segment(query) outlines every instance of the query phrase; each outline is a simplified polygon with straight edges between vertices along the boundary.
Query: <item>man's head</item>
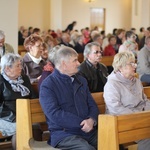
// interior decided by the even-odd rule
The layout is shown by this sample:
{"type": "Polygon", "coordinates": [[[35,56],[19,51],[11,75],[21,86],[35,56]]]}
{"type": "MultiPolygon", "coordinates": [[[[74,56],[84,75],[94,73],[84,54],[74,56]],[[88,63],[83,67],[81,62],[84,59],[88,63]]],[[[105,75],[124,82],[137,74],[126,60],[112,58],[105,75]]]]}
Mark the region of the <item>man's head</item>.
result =
{"type": "Polygon", "coordinates": [[[147,38],[146,36],[145,43],[150,49],[150,36],[148,36],[147,38]]]}
{"type": "Polygon", "coordinates": [[[1,29],[0,32],[0,47],[3,47],[5,42],[5,35],[3,31],[1,29]]]}
{"type": "Polygon", "coordinates": [[[84,59],[88,59],[88,61],[94,65],[98,65],[96,64],[99,63],[102,56],[101,52],[102,54],[99,43],[95,42],[91,42],[93,43],[89,43],[85,46],[84,53],[84,59]]]}
{"type": "Polygon", "coordinates": [[[67,33],[63,33],[62,36],[62,41],[65,43],[69,43],[70,41],[70,35],[67,33]]]}
{"type": "Polygon", "coordinates": [[[61,46],[63,47],[59,47],[61,48],[57,51],[56,52],[54,58],[55,56],[54,63],[55,67],[63,74],[65,74],[69,76],[75,75],[78,71],[78,68],[80,64],[78,60],[78,56],[77,52],[73,49],[66,46],[61,46]]]}

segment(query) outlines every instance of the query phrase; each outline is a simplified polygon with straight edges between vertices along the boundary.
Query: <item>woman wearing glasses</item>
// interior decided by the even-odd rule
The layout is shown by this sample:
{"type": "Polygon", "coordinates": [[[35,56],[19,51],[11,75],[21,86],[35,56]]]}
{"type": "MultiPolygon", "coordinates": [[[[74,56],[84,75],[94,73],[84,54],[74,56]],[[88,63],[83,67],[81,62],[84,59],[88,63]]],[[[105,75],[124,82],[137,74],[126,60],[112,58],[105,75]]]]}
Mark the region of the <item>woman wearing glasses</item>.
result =
{"type": "MultiPolygon", "coordinates": [[[[136,66],[134,54],[131,52],[122,52],[115,55],[113,63],[114,70],[108,77],[107,83],[105,84],[104,89],[104,98],[106,105],[106,113],[109,114],[117,115],[122,114],[129,114],[131,113],[143,111],[150,110],[150,100],[148,100],[146,96],[143,92],[143,88],[140,80],[135,77],[135,74],[136,66]]],[[[150,139],[146,139],[148,140],[141,140],[137,142],[138,144],[138,150],[149,150],[150,148],[150,139]]]]}
{"type": "Polygon", "coordinates": [[[138,48],[138,44],[136,42],[136,34],[135,36],[134,32],[130,31],[127,31],[125,35],[126,40],[124,42],[119,48],[119,52],[128,51],[134,52],[132,53],[136,56],[134,57],[137,57],[138,48]]]}

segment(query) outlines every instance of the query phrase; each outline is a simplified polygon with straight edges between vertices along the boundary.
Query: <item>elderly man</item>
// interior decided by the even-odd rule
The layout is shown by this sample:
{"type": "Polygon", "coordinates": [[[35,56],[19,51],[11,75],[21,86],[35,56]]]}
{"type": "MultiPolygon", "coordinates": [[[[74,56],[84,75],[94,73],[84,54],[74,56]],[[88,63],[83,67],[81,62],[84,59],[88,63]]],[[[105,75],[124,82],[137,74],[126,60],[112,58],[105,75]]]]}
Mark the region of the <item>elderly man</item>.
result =
{"type": "Polygon", "coordinates": [[[145,43],[144,47],[138,52],[137,61],[137,68],[136,70],[139,75],[141,81],[144,82],[150,83],[150,36],[148,36],[147,38],[146,36],[145,43]]]}
{"type": "Polygon", "coordinates": [[[6,53],[14,53],[14,49],[13,48],[10,44],[6,43],[5,42],[5,35],[3,31],[1,29],[0,32],[0,57],[1,57],[6,53]]]}
{"type": "Polygon", "coordinates": [[[62,37],[62,42],[59,44],[62,45],[67,46],[73,48],[73,47],[70,43],[70,35],[67,33],[63,33],[61,39],[62,37]]]}
{"type": "Polygon", "coordinates": [[[86,80],[81,76],[77,74],[79,65],[77,52],[73,49],[65,46],[59,49],[55,54],[55,58],[54,62],[55,66],[55,69],[52,74],[47,77],[42,83],[40,89],[40,102],[45,115],[47,120],[48,127],[51,133],[51,137],[48,143],[55,147],[60,149],[77,150],[97,150],[97,119],[99,113],[98,108],[89,91],[86,80]]]}
{"type": "Polygon", "coordinates": [[[84,59],[85,59],[80,66],[79,73],[81,75],[87,79],[88,85],[91,93],[92,92],[102,92],[105,84],[106,83],[108,74],[106,66],[105,66],[99,62],[102,56],[100,48],[100,45],[96,42],[91,42],[93,43],[89,43],[85,46],[84,53],[84,59]]]}

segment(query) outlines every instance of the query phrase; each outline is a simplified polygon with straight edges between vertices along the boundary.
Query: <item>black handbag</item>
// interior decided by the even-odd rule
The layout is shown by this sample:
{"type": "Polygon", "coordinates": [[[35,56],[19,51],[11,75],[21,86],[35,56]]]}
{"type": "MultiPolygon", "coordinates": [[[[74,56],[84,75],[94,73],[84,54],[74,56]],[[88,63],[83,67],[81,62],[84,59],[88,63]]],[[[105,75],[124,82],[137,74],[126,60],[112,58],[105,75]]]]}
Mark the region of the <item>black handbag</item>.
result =
{"type": "Polygon", "coordinates": [[[5,108],[4,106],[4,102],[3,102],[0,107],[0,118],[6,121],[13,122],[17,121],[16,120],[16,116],[12,111],[5,108]]]}

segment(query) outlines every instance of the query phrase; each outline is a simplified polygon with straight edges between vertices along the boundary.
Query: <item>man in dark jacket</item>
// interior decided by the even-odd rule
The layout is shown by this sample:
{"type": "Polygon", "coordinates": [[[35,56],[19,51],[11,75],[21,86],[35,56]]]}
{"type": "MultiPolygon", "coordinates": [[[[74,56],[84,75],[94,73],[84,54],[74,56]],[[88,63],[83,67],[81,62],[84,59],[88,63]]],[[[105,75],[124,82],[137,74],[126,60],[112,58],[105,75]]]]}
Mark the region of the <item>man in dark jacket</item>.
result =
{"type": "Polygon", "coordinates": [[[91,94],[87,85],[87,81],[81,76],[77,74],[80,63],[78,61],[78,56],[77,52],[73,49],[65,46],[63,46],[55,53],[55,57],[54,61],[55,69],[52,74],[47,77],[42,83],[40,87],[40,102],[45,115],[46,115],[47,122],[51,137],[48,143],[55,147],[60,149],[79,150],[97,150],[97,122],[99,111],[97,106],[94,100],[91,95],[91,94]]]}
{"type": "Polygon", "coordinates": [[[107,80],[108,72],[106,66],[104,66],[101,62],[100,64],[100,60],[102,56],[100,48],[100,45],[96,42],[91,42],[93,43],[89,43],[85,46],[84,53],[84,57],[85,61],[80,65],[79,74],[86,78],[91,93],[92,92],[102,92],[103,90],[103,88],[107,80]]]}

